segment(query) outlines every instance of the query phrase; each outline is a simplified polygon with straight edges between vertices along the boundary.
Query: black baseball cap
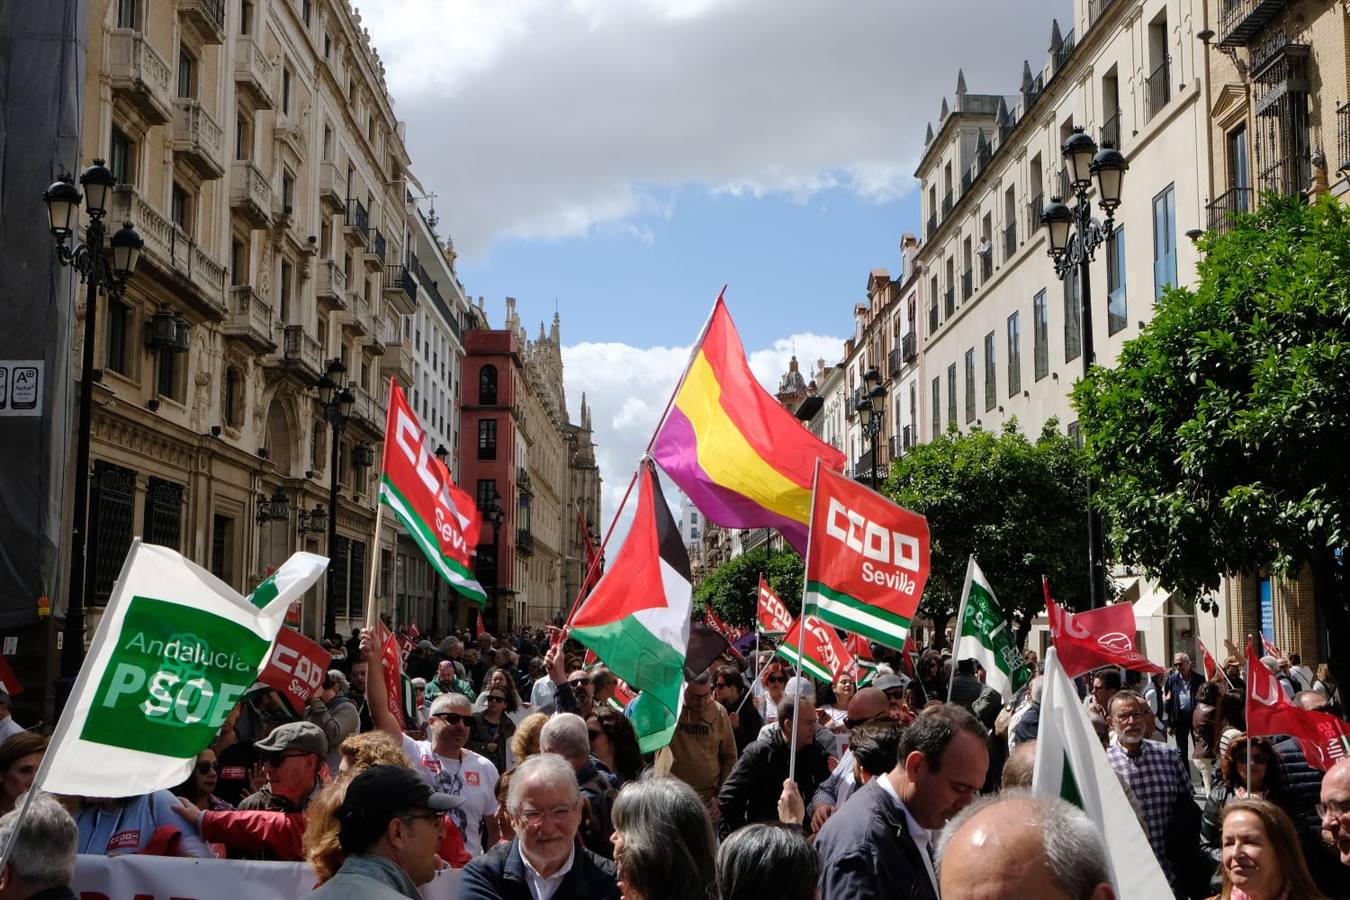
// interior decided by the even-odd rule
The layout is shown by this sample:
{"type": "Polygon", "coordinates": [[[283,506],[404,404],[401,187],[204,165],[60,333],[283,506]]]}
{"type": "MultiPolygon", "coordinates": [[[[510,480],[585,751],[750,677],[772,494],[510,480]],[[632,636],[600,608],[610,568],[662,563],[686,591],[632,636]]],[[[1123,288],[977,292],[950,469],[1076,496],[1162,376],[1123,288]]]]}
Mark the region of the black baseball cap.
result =
{"type": "Polygon", "coordinates": [[[344,850],[350,853],[363,851],[382,833],[390,821],[400,814],[412,810],[425,809],[443,813],[461,806],[465,801],[457,796],[434,791],[422,777],[407,767],[388,765],[375,765],[357,774],[348,785],[344,799],[335,814],[340,824],[339,840],[344,850]]]}

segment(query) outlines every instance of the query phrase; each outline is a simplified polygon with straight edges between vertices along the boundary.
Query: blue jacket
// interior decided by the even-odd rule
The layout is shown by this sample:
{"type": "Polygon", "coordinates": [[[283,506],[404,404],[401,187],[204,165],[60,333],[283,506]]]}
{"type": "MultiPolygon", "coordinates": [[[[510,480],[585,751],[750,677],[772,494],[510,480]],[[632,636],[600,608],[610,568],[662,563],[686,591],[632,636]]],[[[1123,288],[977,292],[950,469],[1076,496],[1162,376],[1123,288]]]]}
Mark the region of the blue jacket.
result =
{"type": "MultiPolygon", "coordinates": [[[[462,871],[456,900],[533,900],[519,848],[519,837],[510,842],[499,844],[471,862],[462,871]]],[[[565,875],[552,900],[620,900],[615,865],[579,845],[576,849],[572,869],[565,875]]]]}
{"type": "Polygon", "coordinates": [[[849,798],[826,823],[819,833],[816,843],[821,862],[821,872],[818,884],[820,900],[938,900],[918,846],[909,833],[907,816],[874,778],[849,798]]]}

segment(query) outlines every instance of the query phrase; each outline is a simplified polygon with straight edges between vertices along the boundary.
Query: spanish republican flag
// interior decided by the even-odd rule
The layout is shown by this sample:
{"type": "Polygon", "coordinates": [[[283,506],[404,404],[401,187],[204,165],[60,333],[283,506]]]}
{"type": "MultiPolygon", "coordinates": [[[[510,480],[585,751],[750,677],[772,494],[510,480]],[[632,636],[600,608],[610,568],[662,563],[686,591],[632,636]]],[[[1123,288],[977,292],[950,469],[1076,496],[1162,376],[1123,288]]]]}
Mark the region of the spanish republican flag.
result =
{"type": "Polygon", "coordinates": [[[723,298],[720,294],[673,403],[651,450],[657,463],[711,523],[730,528],[775,527],[801,554],[805,551],[811,513],[813,471],[818,458],[826,469],[842,471],[846,456],[818,439],[755,380],[723,298]]]}

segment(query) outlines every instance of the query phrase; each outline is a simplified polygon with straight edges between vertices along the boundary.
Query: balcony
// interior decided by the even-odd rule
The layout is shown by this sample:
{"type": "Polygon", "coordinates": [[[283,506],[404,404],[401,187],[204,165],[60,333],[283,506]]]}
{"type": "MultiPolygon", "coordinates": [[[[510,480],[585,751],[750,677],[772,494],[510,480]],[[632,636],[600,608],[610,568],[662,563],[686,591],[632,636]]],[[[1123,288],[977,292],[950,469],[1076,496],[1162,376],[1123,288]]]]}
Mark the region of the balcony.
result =
{"type": "Polygon", "coordinates": [[[195,303],[199,312],[210,321],[223,321],[228,313],[225,266],[214,259],[199,246],[193,238],[160,213],[133,186],[121,185],[114,189],[109,211],[109,222],[131,222],[144,241],[142,264],[150,263],[173,285],[181,290],[177,292],[182,299],[195,303]]]}
{"type": "Polygon", "coordinates": [[[917,344],[915,331],[912,329],[902,337],[902,342],[901,346],[903,362],[907,364],[914,362],[917,357],[917,344]]]}
{"type": "Polygon", "coordinates": [[[364,256],[365,264],[373,271],[378,272],[383,270],[385,262],[386,248],[386,240],[379,229],[373,229],[364,256]]]}
{"type": "Polygon", "coordinates": [[[928,333],[930,337],[937,332],[940,323],[939,316],[939,307],[935,298],[929,308],[929,313],[928,322],[929,328],[928,333]]]}
{"type": "Polygon", "coordinates": [[[1018,247],[1016,222],[1010,222],[1005,228],[1003,232],[1004,255],[1005,261],[1009,260],[1016,254],[1018,247]]]}
{"type": "Polygon", "coordinates": [[[275,353],[276,347],[273,331],[272,308],[249,284],[230,287],[231,309],[223,328],[226,338],[239,341],[259,354],[275,353]]]}
{"type": "Polygon", "coordinates": [[[899,456],[898,447],[899,442],[896,435],[892,435],[887,438],[887,458],[892,460],[897,458],[899,456]]]}
{"type": "Polygon", "coordinates": [[[110,29],[108,33],[107,68],[114,100],[124,102],[150,125],[166,125],[173,116],[170,68],[142,34],[128,29],[110,29]]]}
{"type": "Polygon", "coordinates": [[[913,426],[907,425],[902,428],[902,434],[901,447],[902,451],[907,451],[915,446],[915,430],[913,426]]]}
{"type": "Polygon", "coordinates": [[[230,184],[230,197],[231,209],[255,229],[265,229],[269,227],[271,218],[272,192],[265,176],[250,160],[236,160],[232,165],[230,184]]]}
{"type": "Polygon", "coordinates": [[[348,198],[346,202],[346,214],[344,222],[344,237],[354,246],[366,246],[370,239],[368,213],[365,206],[358,200],[354,198],[348,198]]]}
{"type": "Polygon", "coordinates": [[[390,323],[382,319],[372,320],[370,332],[364,341],[364,346],[375,356],[381,357],[386,353],[388,346],[388,333],[390,329],[390,323]]]}
{"type": "Polygon", "coordinates": [[[938,223],[938,218],[936,212],[928,217],[926,232],[928,239],[932,239],[936,234],[938,223]]]}
{"type": "Polygon", "coordinates": [[[331,310],[345,310],[347,307],[345,274],[341,266],[335,260],[323,259],[318,262],[316,293],[319,303],[331,310]]]}
{"type": "Polygon", "coordinates": [[[962,298],[963,302],[970,299],[973,295],[974,279],[973,269],[967,268],[962,275],[962,298]]]}
{"type": "Polygon", "coordinates": [[[517,529],[516,536],[516,544],[517,552],[524,556],[533,555],[534,551],[534,544],[532,532],[526,529],[517,529]]]}
{"type": "Polygon", "coordinates": [[[412,339],[398,337],[395,331],[387,335],[384,342],[388,350],[380,359],[381,377],[393,377],[405,384],[411,384],[415,373],[415,359],[412,339]]]}
{"type": "Polygon", "coordinates": [[[1096,23],[1109,7],[1113,4],[1114,0],[1089,0],[1088,9],[1088,21],[1089,27],[1096,23]]]}
{"type": "Polygon", "coordinates": [[[1220,195],[1207,205],[1208,219],[1208,229],[1223,234],[1232,230],[1234,215],[1251,211],[1252,203],[1251,189],[1246,187],[1234,187],[1220,195]]]}
{"type": "Polygon", "coordinates": [[[954,199],[952,191],[948,190],[943,199],[942,204],[942,215],[945,219],[951,213],[954,206],[954,199]]]}
{"type": "Polygon", "coordinates": [[[1072,28],[1063,38],[1061,46],[1056,52],[1054,56],[1054,72],[1057,74],[1066,64],[1076,47],[1076,37],[1075,32],[1072,28]]]}
{"type": "Polygon", "coordinates": [[[1287,5],[1285,0],[1219,0],[1219,14],[1218,45],[1228,47],[1246,46],[1252,38],[1260,33],[1287,5]]]}
{"type": "Polygon", "coordinates": [[[405,315],[415,314],[417,307],[417,284],[407,266],[403,265],[387,265],[384,270],[384,279],[383,290],[398,312],[405,315]]]}
{"type": "Polygon", "coordinates": [[[324,371],[322,348],[316,338],[306,333],[302,325],[285,325],[283,332],[283,352],[280,361],[285,368],[296,376],[300,382],[309,387],[319,380],[324,371]]]}
{"type": "Polygon", "coordinates": [[[1121,112],[1118,106],[1112,115],[1105,120],[1100,130],[1100,146],[1120,149],[1121,145],[1120,140],[1121,112]]]}
{"type": "Polygon", "coordinates": [[[223,44],[226,36],[225,19],[226,0],[177,0],[176,4],[181,26],[201,44],[223,44]]]}
{"type": "Polygon", "coordinates": [[[1259,176],[1258,185],[1261,193],[1272,192],[1287,196],[1301,195],[1311,182],[1311,162],[1308,152],[1297,154],[1286,154],[1261,171],[1259,176]]]}
{"type": "Polygon", "coordinates": [[[948,287],[944,293],[944,316],[947,320],[953,317],[956,309],[955,298],[955,287],[948,287]]]}
{"type": "Polygon", "coordinates": [[[352,407],[351,421],[362,426],[373,435],[375,440],[382,440],[385,424],[385,412],[383,402],[375,397],[368,391],[354,382],[349,382],[349,388],[356,397],[352,407]]]}
{"type": "Polygon", "coordinates": [[[1338,170],[1343,173],[1350,169],[1350,102],[1336,108],[1337,122],[1339,161],[1338,170]]]}
{"type": "Polygon", "coordinates": [[[1149,121],[1171,100],[1170,56],[1165,56],[1162,61],[1153,71],[1145,82],[1145,122],[1149,121]]]}
{"type": "Polygon", "coordinates": [[[335,214],[345,212],[345,188],[344,179],[336,164],[326,161],[319,164],[319,199],[325,212],[335,214]]]}
{"type": "Polygon", "coordinates": [[[212,180],[222,178],[225,172],[222,153],[223,137],[222,129],[210,115],[198,99],[178,97],[174,101],[174,110],[171,139],[173,152],[179,156],[204,180],[212,180]]]}
{"type": "Polygon", "coordinates": [[[250,37],[241,35],[236,39],[235,81],[238,94],[248,99],[255,109],[270,110],[275,106],[272,91],[276,64],[267,58],[259,44],[250,37]]]}
{"type": "Polygon", "coordinates": [[[1027,231],[1028,235],[1034,233],[1036,229],[1041,228],[1041,221],[1044,209],[1044,194],[1038,193],[1028,202],[1028,226],[1027,231]]]}
{"type": "Polygon", "coordinates": [[[902,354],[898,347],[889,351],[887,358],[887,371],[888,377],[894,378],[900,374],[903,364],[902,354]]]}
{"type": "Polygon", "coordinates": [[[982,242],[984,249],[979,253],[981,276],[981,284],[986,283],[992,279],[994,270],[993,261],[992,243],[986,235],[982,242]]]}
{"type": "Polygon", "coordinates": [[[370,305],[363,294],[355,290],[349,290],[348,295],[349,306],[342,318],[341,323],[343,328],[355,335],[362,336],[369,334],[371,330],[371,316],[370,305]]]}

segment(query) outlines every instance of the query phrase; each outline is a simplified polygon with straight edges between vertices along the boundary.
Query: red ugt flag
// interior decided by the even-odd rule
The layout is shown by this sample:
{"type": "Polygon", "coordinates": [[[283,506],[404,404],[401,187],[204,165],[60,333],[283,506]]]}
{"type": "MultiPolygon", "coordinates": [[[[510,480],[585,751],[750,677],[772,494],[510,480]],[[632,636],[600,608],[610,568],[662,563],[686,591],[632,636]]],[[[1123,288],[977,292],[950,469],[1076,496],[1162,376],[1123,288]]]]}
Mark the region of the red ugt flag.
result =
{"type": "Polygon", "coordinates": [[[1276,679],[1260,660],[1250,639],[1247,646],[1248,676],[1246,706],[1248,733],[1252,735],[1289,734],[1297,740],[1308,764],[1326,772],[1338,761],[1350,756],[1350,724],[1328,713],[1305,710],[1286,700],[1276,679]]]}
{"type": "Polygon", "coordinates": [[[761,634],[768,636],[781,636],[787,633],[793,622],[793,618],[783,603],[773,591],[761,574],[759,582],[757,608],[757,626],[761,634]]]}
{"type": "Polygon", "coordinates": [[[1136,625],[1132,607],[1128,604],[1116,604],[1075,614],[1061,608],[1051,599],[1047,579],[1042,580],[1052,640],[1060,662],[1070,678],[1102,666],[1116,666],[1137,671],[1162,673],[1164,669],[1136,652],[1134,638],[1136,625]]]}

